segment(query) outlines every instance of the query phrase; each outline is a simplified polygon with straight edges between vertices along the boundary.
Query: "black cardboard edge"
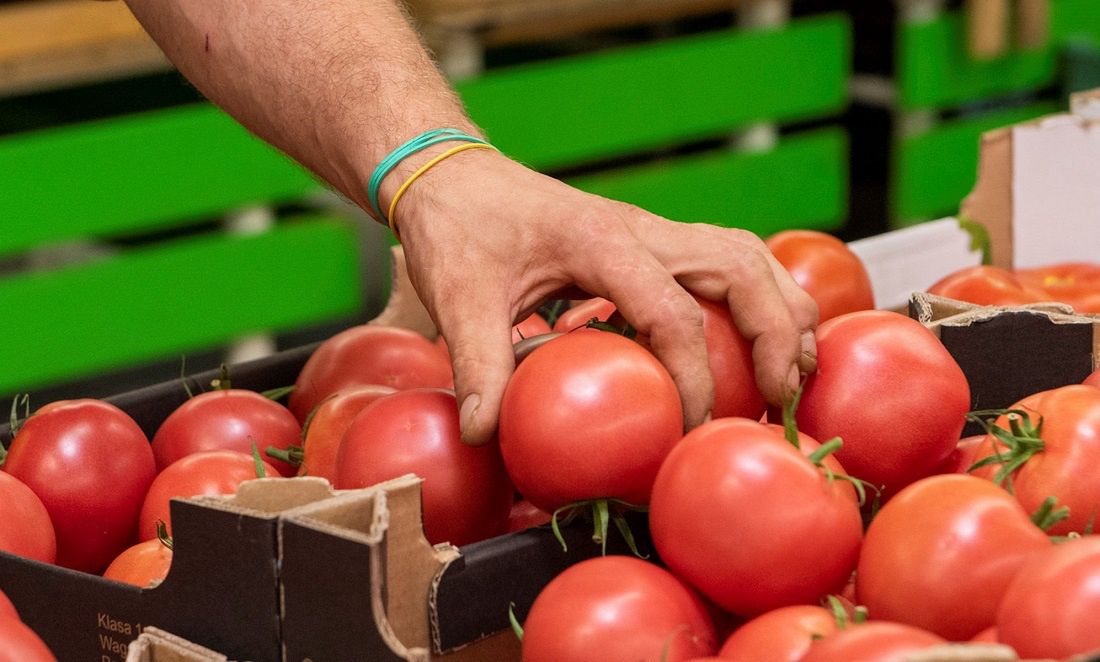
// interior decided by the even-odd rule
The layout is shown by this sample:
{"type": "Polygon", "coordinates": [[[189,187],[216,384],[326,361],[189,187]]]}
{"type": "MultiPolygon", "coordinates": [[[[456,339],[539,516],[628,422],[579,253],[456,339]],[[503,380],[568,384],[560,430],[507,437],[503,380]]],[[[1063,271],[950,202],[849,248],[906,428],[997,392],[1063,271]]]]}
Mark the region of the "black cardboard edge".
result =
{"type": "MultiPolygon", "coordinates": [[[[435,653],[445,653],[477,641],[498,631],[510,628],[508,613],[511,604],[520,623],[525,619],[536,597],[551,580],[571,565],[601,555],[600,546],[592,541],[592,524],[577,521],[561,529],[569,549],[565,552],[547,525],[460,547],[461,556],[443,571],[436,591],[434,608],[438,618],[433,638],[439,646],[435,653]]],[[[627,518],[641,552],[655,559],[645,514],[630,514],[627,518]]],[[[617,530],[611,526],[607,554],[632,554],[617,530]]]]}

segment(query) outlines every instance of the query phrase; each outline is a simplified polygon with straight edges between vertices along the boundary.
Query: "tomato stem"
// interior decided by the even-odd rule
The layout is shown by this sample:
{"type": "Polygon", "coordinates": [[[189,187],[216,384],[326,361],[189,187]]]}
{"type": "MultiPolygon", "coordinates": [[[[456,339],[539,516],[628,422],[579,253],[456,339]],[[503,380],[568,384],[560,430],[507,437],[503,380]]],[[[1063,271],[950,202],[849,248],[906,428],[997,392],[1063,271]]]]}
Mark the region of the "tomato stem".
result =
{"type": "Polygon", "coordinates": [[[259,452],[257,445],[250,435],[248,438],[250,442],[251,452],[253,458],[256,475],[258,478],[262,478],[266,477],[266,471],[263,465],[263,461],[259,452]]]}
{"type": "Polygon", "coordinates": [[[962,216],[958,216],[957,221],[961,229],[968,233],[970,237],[970,251],[981,251],[982,264],[987,266],[992,264],[992,249],[990,237],[987,228],[982,224],[972,219],[962,216]]]}
{"type": "Polygon", "coordinates": [[[274,401],[279,401],[296,390],[296,384],[267,390],[260,393],[264,397],[274,401]]]}
{"type": "Polygon", "coordinates": [[[304,457],[304,448],[301,446],[292,446],[282,449],[271,446],[266,447],[264,453],[267,456],[281,461],[296,467],[301,467],[304,457]]]}
{"type": "Polygon", "coordinates": [[[220,376],[211,381],[211,385],[214,390],[228,390],[232,388],[228,366],[224,363],[220,365],[220,376]]]}
{"type": "Polygon", "coordinates": [[[587,328],[591,328],[621,335],[630,339],[635,339],[637,335],[636,329],[627,322],[621,327],[606,321],[602,321],[597,317],[593,317],[588,320],[584,326],[587,328]]]}
{"type": "Polygon", "coordinates": [[[168,533],[166,523],[162,520],[158,519],[156,522],[156,527],[157,537],[161,544],[169,550],[173,550],[173,539],[168,533]]]}
{"type": "Polygon", "coordinates": [[[549,307],[546,318],[547,324],[552,328],[564,310],[567,302],[563,299],[558,299],[551,305],[549,307]]]}
{"type": "Polygon", "coordinates": [[[825,442],[808,456],[808,459],[816,465],[820,466],[825,458],[834,453],[840,450],[843,445],[842,441],[839,437],[835,437],[825,442]]]}
{"type": "Polygon", "coordinates": [[[186,371],[186,357],[184,354],[181,358],[180,377],[179,375],[180,382],[189,399],[193,398],[194,394],[191,388],[186,371]]]}
{"type": "Polygon", "coordinates": [[[510,623],[512,630],[519,641],[522,642],[524,638],[524,628],[519,622],[514,612],[515,604],[514,602],[510,602],[508,612],[509,623],[510,623]]]}
{"type": "Polygon", "coordinates": [[[1049,531],[1053,526],[1066,519],[1070,516],[1070,509],[1066,506],[1055,508],[1058,500],[1052,495],[1046,498],[1031,517],[1031,521],[1043,531],[1049,531]]]}
{"type": "Polygon", "coordinates": [[[782,411],[782,420],[785,439],[793,445],[796,449],[800,449],[800,443],[797,426],[796,416],[796,412],[802,396],[805,381],[803,380],[798,387],[783,404],[782,411]]]}

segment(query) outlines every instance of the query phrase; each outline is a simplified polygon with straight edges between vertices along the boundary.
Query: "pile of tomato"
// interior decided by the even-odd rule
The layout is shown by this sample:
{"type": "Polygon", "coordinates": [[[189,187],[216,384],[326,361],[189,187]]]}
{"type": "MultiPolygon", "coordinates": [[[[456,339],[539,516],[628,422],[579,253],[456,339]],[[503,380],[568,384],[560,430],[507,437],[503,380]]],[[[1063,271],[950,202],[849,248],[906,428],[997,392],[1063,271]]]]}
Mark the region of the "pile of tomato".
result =
{"type": "Polygon", "coordinates": [[[1006,411],[973,414],[989,434],[960,440],[972,399],[966,377],[938,339],[920,324],[894,312],[875,311],[866,272],[842,242],[816,233],[794,232],[769,240],[774,256],[817,301],[824,319],[817,332],[818,368],[787,401],[769,406],[756,388],[751,343],[740,335],[725,306],[699,299],[716,396],[711,420],[685,434],[680,395],[667,370],[601,298],[576,305],[552,322],[534,315],[515,328],[512,339],[546,338],[520,361],[503,397],[497,439],[478,447],[463,444],[446,341],[376,324],[350,328],[322,344],[303,367],[286,406],[261,394],[229,387],[228,378],[178,407],[149,439],[128,415],[104,401],[76,400],[47,404],[19,423],[0,470],[0,550],[146,587],[162,582],[171,564],[170,498],[233,493],[242,481],[262,476],[319,475],[340,489],[365,487],[412,472],[423,478],[423,527],[429,542],[462,545],[526,527],[591,517],[597,545],[618,534],[637,547],[622,514],[632,510],[647,511],[652,557],[604,556],[572,566],[545,587],[521,624],[524,660],[893,660],[945,642],[1000,641],[1024,657],[1059,659],[1100,649],[1100,539],[1091,536],[1100,506],[1100,372],[1088,382],[1033,395],[1006,411]]]}
{"type": "Polygon", "coordinates": [[[1084,263],[1064,263],[1040,268],[1009,270],[992,266],[979,266],[961,270],[949,275],[929,288],[930,293],[981,305],[1022,305],[1047,302],[1061,302],[1069,305],[1078,313],[1100,313],[1100,264],[1084,263]]]}

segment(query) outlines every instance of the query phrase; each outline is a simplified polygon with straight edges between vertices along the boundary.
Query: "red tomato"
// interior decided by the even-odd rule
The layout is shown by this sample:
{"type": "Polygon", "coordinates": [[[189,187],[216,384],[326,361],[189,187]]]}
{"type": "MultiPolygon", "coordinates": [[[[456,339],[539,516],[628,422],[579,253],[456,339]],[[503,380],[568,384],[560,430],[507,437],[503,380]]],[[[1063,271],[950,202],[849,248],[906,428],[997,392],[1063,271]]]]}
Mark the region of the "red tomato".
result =
{"type": "Polygon", "coordinates": [[[744,338],[734,324],[727,305],[696,298],[703,312],[703,322],[709,365],[714,381],[714,404],[711,415],[715,418],[728,417],[741,417],[758,419],[765,413],[766,403],[757,386],[752,357],[752,344],[744,338]]]}
{"type": "Polygon", "coordinates": [[[296,382],[296,390],[290,395],[289,407],[299,421],[303,421],[322,400],[337,391],[357,386],[382,385],[401,390],[416,388],[449,388],[454,384],[450,363],[436,345],[413,331],[377,325],[361,325],[344,331],[323,342],[305,364],[296,382]]]}
{"type": "Polygon", "coordinates": [[[970,404],[970,391],[965,375],[938,339],[920,324],[895,312],[865,311],[840,316],[822,324],[817,333],[818,368],[807,380],[796,417],[801,430],[818,440],[840,436],[845,446],[835,455],[850,474],[893,492],[933,472],[956,447],[970,404]]]}
{"type": "Polygon", "coordinates": [[[847,313],[874,308],[873,292],[869,276],[859,257],[848,248],[843,242],[828,234],[809,230],[788,230],[776,234],[766,240],[766,244],[776,259],[791,275],[795,282],[809,294],[818,305],[820,322],[847,313]]]}
{"type": "Polygon", "coordinates": [[[616,310],[615,304],[607,299],[597,297],[574,305],[569,309],[559,315],[552,329],[555,332],[567,333],[571,331],[585,326],[592,318],[596,318],[600,321],[607,321],[616,310]]]}
{"type": "Polygon", "coordinates": [[[969,640],[971,643],[983,643],[994,644],[999,643],[998,630],[995,625],[981,631],[969,640]]]}
{"type": "Polygon", "coordinates": [[[729,637],[718,652],[719,657],[732,660],[782,662],[799,662],[809,649],[814,640],[832,635],[837,630],[836,617],[828,610],[818,606],[796,605],[770,611],[744,624],[729,637]]]}
{"type": "MultiPolygon", "coordinates": [[[[184,498],[234,494],[241,483],[258,477],[253,456],[235,451],[222,450],[193,453],[178,460],[160,472],[149,488],[140,512],[138,536],[141,541],[157,538],[156,524],[158,520],[165,522],[171,535],[171,526],[169,502],[173,498],[184,498]]],[[[266,477],[274,477],[279,475],[269,463],[262,462],[266,477]]]]}
{"type": "Polygon", "coordinates": [[[524,624],[522,662],[606,662],[612,660],[627,660],[641,662],[674,662],[713,654],[716,641],[714,627],[701,600],[694,592],[670,573],[654,565],[632,557],[608,556],[584,561],[568,568],[549,583],[537,597],[524,624]]]}
{"type": "Polygon", "coordinates": [[[928,289],[929,293],[975,304],[991,306],[1004,306],[1028,304],[1050,300],[1048,294],[1041,289],[1021,280],[1010,271],[998,267],[982,265],[968,268],[955,272],[940,280],[928,289]]]}
{"type": "Polygon", "coordinates": [[[551,328],[547,322],[539,315],[536,313],[529,316],[513,327],[512,334],[512,342],[514,344],[522,340],[551,332],[551,328]]]}
{"type": "Polygon", "coordinates": [[[901,662],[907,659],[909,654],[948,642],[932,633],[911,626],[883,621],[876,621],[862,624],[840,631],[813,644],[801,662],[901,662]]]}
{"type": "Polygon", "coordinates": [[[987,481],[965,475],[949,474],[926,478],[905,488],[884,506],[869,526],[860,556],[856,584],[858,601],[867,607],[872,617],[916,626],[952,640],[963,641],[995,623],[997,607],[1014,574],[1030,556],[1050,547],[1051,542],[1009,494],[987,481]]]}
{"type": "Polygon", "coordinates": [[[1087,263],[1064,263],[1040,268],[1019,270],[1015,273],[1020,281],[1046,292],[1049,299],[1072,305],[1076,311],[1086,313],[1100,313],[1100,265],[1087,263]]]}
{"type": "Polygon", "coordinates": [[[497,445],[493,443],[473,448],[461,441],[458,409],[453,392],[440,389],[415,389],[394,394],[377,400],[362,411],[349,426],[338,451],[335,487],[342,489],[363,488],[413,472],[423,479],[422,493],[425,536],[433,544],[446,542],[459,546],[505,533],[514,490],[506,475],[497,445]]]}
{"type": "Polygon", "coordinates": [[[1022,659],[1054,658],[1067,659],[1076,655],[1100,651],[1100,630],[1097,619],[1100,609],[1100,538],[1089,536],[1076,540],[1071,540],[1034,556],[1016,574],[1002,600],[997,615],[997,624],[1000,641],[1014,648],[1022,659]]]}
{"type": "Polygon", "coordinates": [[[8,473],[0,472],[0,538],[0,550],[46,563],[54,563],[56,558],[56,539],[54,529],[48,512],[42,502],[29,487],[8,473]]]}
{"type": "Polygon", "coordinates": [[[507,532],[514,532],[549,523],[551,519],[551,514],[544,511],[540,510],[528,501],[521,500],[514,503],[510,511],[507,528],[507,532]]]}
{"type": "Polygon", "coordinates": [[[106,578],[134,585],[143,588],[151,588],[160,584],[168,574],[172,559],[172,550],[157,538],[135,544],[123,552],[108,567],[102,575],[106,578]]]}
{"type": "MultiPolygon", "coordinates": [[[[1072,385],[1039,393],[1025,398],[1011,408],[1029,411],[1032,424],[1037,425],[1042,418],[1041,449],[1011,475],[1011,486],[1016,498],[1027,512],[1034,513],[1048,496],[1056,497],[1058,506],[1069,507],[1069,517],[1049,529],[1050,533],[1061,535],[1072,531],[1083,532],[1096,520],[1100,519],[1100,481],[1095,480],[1096,467],[1100,466],[1100,391],[1090,386],[1072,385]]],[[[989,435],[982,443],[977,454],[978,460],[1000,453],[1007,453],[1008,449],[1002,442],[989,435]]],[[[974,475],[993,479],[998,469],[998,464],[975,470],[974,475]]],[[[994,424],[1004,428],[1010,427],[1006,417],[1001,417],[994,424]]]]}
{"type": "Polygon", "coordinates": [[[501,453],[515,486],[535,506],[548,512],[577,501],[613,497],[638,505],[648,503],[653,481],[661,462],[684,433],[680,399],[676,386],[662,364],[642,346],[620,335],[592,329],[581,329],[554,339],[532,352],[518,367],[506,388],[501,407],[499,431],[501,453]]]}
{"type": "Polygon", "coordinates": [[[1083,381],[1083,385],[1084,384],[1100,388],[1100,369],[1098,369],[1091,374],[1083,381]]]}
{"type": "Polygon", "coordinates": [[[113,405],[97,400],[84,399],[51,403],[27,419],[13,441],[3,469],[19,479],[34,491],[48,511],[56,533],[58,565],[86,572],[98,573],[120,552],[130,544],[143,498],[155,474],[155,464],[148,440],[137,424],[126,414],[113,405]]]}
{"type": "MultiPolygon", "coordinates": [[[[300,441],[301,429],[296,419],[287,408],[256,392],[239,389],[226,389],[199,394],[191,398],[168,416],[157,431],[152,441],[158,472],[184,456],[197,452],[217,450],[230,450],[250,454],[254,443],[261,454],[269,446],[284,450],[300,441]]],[[[278,460],[267,460],[284,476],[294,475],[298,468],[278,460]]]]}
{"type": "Polygon", "coordinates": [[[11,601],[2,590],[0,592],[0,619],[13,618],[18,619],[20,618],[16,609],[11,601]]]}
{"type": "Polygon", "coordinates": [[[17,618],[0,618],[0,649],[0,662],[56,662],[56,659],[44,642],[30,628],[17,618]]]}
{"type": "Polygon", "coordinates": [[[955,473],[960,474],[968,473],[969,468],[975,463],[980,446],[985,439],[985,435],[977,435],[961,439],[956,445],[956,447],[940,466],[935,470],[935,474],[955,473]]]}
{"type": "Polygon", "coordinates": [[[748,419],[726,418],[712,421],[693,430],[672,450],[656,478],[650,510],[651,533],[656,549],[667,566],[723,608],[739,615],[755,615],[783,606],[814,602],[845,585],[859,555],[862,526],[858,506],[837,480],[831,481],[775,430],[748,419]]]}
{"type": "Polygon", "coordinates": [[[304,431],[302,463],[297,475],[322,477],[335,484],[336,470],[336,457],[344,434],[356,416],[368,405],[380,398],[397,392],[394,388],[383,386],[371,385],[340,391],[321,402],[308,419],[304,431]]]}

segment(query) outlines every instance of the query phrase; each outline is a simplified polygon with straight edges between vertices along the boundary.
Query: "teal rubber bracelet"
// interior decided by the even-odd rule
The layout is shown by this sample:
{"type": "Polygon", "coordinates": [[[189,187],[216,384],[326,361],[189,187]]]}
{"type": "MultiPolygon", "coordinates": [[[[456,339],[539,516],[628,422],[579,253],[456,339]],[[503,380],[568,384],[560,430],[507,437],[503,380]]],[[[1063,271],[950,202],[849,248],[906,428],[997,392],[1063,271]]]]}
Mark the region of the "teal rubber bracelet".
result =
{"type": "Polygon", "coordinates": [[[489,144],[485,140],[466,134],[458,129],[450,128],[443,128],[427,131],[407,141],[389,153],[378,165],[373,172],[368,183],[368,201],[376,216],[384,222],[389,222],[381,209],[378,197],[382,181],[402,160],[433,145],[449,141],[464,141],[485,144],[489,144]]]}

